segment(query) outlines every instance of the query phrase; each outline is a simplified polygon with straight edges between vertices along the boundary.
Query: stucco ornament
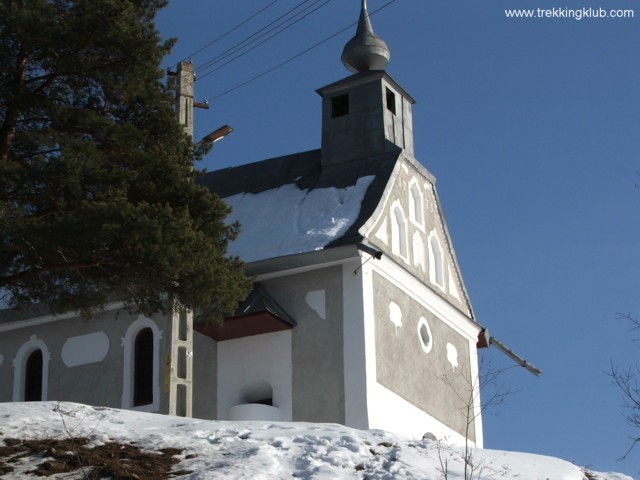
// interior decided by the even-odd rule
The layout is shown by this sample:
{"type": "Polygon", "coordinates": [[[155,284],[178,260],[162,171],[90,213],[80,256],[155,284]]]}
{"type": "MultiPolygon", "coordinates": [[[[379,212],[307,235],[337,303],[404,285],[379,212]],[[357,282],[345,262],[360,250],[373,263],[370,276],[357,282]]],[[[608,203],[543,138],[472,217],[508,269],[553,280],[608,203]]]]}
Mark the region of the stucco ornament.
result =
{"type": "Polygon", "coordinates": [[[400,308],[395,302],[390,302],[389,307],[389,318],[396,328],[396,334],[398,328],[402,326],[402,313],[400,308]]]}
{"type": "Polygon", "coordinates": [[[447,343],[446,347],[447,353],[447,359],[451,365],[454,370],[459,367],[458,366],[458,353],[456,347],[450,343],[447,343]]]}
{"type": "Polygon", "coordinates": [[[322,320],[326,320],[326,295],[325,290],[317,290],[315,291],[311,291],[306,294],[305,299],[307,304],[322,320]]]}

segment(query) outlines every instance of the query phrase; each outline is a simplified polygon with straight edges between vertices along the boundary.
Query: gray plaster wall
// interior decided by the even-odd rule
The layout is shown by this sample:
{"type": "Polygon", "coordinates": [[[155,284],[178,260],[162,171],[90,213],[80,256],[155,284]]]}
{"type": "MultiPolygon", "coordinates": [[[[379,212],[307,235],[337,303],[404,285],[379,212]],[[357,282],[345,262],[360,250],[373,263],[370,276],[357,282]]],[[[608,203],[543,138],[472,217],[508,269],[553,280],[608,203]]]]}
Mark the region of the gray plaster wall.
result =
{"type": "MultiPolygon", "coordinates": [[[[90,319],[75,317],[3,332],[0,333],[0,354],[3,360],[0,366],[0,401],[13,401],[14,373],[13,363],[20,348],[33,337],[44,342],[49,352],[47,400],[62,400],[118,408],[122,407],[124,352],[122,341],[129,326],[137,317],[123,311],[108,311],[99,313],[90,319]],[[63,360],[62,353],[65,342],[71,338],[103,331],[108,336],[108,350],[102,361],[74,366],[67,366],[63,360]]],[[[160,339],[159,364],[159,381],[163,384],[165,378],[164,363],[169,351],[165,339],[169,337],[170,319],[162,315],[153,318],[164,337],[160,339]]],[[[168,395],[160,384],[160,413],[168,412],[168,395]]]]}
{"type": "Polygon", "coordinates": [[[388,197],[377,213],[377,217],[372,220],[367,236],[367,240],[393,258],[408,271],[468,316],[473,316],[465,292],[455,255],[435,189],[435,179],[414,159],[403,154],[396,168],[388,197]],[[398,203],[404,214],[405,220],[408,255],[404,258],[394,252],[392,246],[392,211],[398,203]],[[434,231],[441,246],[444,258],[444,284],[442,288],[430,281],[429,236],[434,231]],[[410,217],[411,186],[418,188],[422,198],[422,221],[414,222],[410,217]],[[423,259],[422,263],[418,262],[419,257],[423,259]]]}
{"type": "Polygon", "coordinates": [[[473,386],[475,379],[471,378],[470,354],[468,341],[421,304],[407,294],[397,285],[375,272],[373,278],[374,300],[375,335],[377,382],[384,386],[462,435],[475,441],[473,403],[473,386]],[[427,320],[431,333],[432,343],[431,352],[425,353],[418,331],[418,324],[421,317],[427,320]],[[449,361],[455,347],[457,368],[449,361]],[[392,308],[401,313],[401,321],[391,312],[392,308]],[[392,303],[399,307],[389,307],[392,303]]]}
{"type": "Polygon", "coordinates": [[[194,331],[193,334],[193,397],[192,414],[194,418],[212,419],[216,419],[217,407],[217,343],[209,337],[194,331]]]}
{"type": "Polygon", "coordinates": [[[342,267],[336,266],[261,282],[264,287],[293,318],[298,324],[292,331],[293,391],[293,421],[345,423],[345,415],[343,332],[342,267]],[[318,311],[319,299],[322,295],[317,292],[324,292],[324,311],[318,311]]]}

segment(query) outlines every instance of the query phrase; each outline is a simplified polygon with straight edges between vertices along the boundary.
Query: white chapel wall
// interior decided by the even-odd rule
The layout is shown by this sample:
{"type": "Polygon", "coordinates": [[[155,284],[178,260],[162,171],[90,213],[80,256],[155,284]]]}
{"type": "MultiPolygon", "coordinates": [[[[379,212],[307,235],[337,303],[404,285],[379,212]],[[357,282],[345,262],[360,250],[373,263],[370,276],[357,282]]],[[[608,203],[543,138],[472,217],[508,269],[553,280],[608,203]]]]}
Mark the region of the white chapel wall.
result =
{"type": "MultiPolygon", "coordinates": [[[[260,394],[270,387],[272,406],[277,409],[279,418],[260,418],[264,420],[292,421],[292,368],[291,331],[283,331],[217,342],[217,420],[231,420],[232,408],[245,405],[244,413],[249,411],[247,405],[264,398],[249,398],[256,388],[260,394]]],[[[255,420],[258,418],[242,418],[246,420],[255,420]]]]}
{"type": "Polygon", "coordinates": [[[463,442],[468,420],[471,440],[482,446],[482,424],[478,405],[472,405],[468,416],[463,411],[467,407],[457,398],[458,394],[470,394],[477,377],[477,354],[475,345],[478,329],[476,325],[436,294],[384,256],[382,260],[368,262],[362,269],[364,296],[364,326],[367,403],[367,428],[383,428],[419,439],[428,431],[439,438],[455,442],[463,442]],[[453,350],[455,354],[455,362],[451,362],[453,350]]]}

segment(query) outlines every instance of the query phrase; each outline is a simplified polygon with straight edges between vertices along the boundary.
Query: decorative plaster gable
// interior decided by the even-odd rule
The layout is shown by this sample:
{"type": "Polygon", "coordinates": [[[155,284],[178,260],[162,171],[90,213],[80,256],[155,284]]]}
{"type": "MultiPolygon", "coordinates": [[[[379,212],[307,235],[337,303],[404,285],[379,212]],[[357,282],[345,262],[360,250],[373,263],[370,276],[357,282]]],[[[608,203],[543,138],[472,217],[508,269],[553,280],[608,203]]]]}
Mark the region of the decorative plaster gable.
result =
{"type": "Polygon", "coordinates": [[[378,204],[373,213],[358,232],[371,244],[382,251],[468,316],[473,319],[473,313],[443,214],[435,186],[435,177],[413,158],[403,153],[398,159],[378,204]],[[441,261],[439,265],[439,274],[440,282],[435,282],[434,269],[434,257],[430,252],[430,241],[434,236],[441,251],[441,261]],[[404,225],[397,225],[398,212],[402,212],[404,219],[404,225]],[[393,243],[400,238],[406,246],[406,251],[393,243]]]}

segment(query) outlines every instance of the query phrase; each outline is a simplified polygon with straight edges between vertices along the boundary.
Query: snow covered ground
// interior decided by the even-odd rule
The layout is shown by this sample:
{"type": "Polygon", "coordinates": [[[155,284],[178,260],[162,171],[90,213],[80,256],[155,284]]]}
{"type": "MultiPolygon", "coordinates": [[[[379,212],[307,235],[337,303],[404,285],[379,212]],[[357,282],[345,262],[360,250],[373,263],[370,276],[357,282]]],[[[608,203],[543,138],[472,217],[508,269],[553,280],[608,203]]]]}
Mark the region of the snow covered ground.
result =
{"type": "MultiPolygon", "coordinates": [[[[134,443],[145,450],[156,451],[167,447],[184,449],[177,457],[181,460],[172,470],[194,472],[178,477],[196,479],[278,479],[292,478],[332,480],[347,479],[414,479],[418,480],[443,479],[457,480],[463,478],[463,451],[459,448],[431,441],[412,440],[382,431],[361,431],[334,424],[208,421],[97,407],[65,402],[41,402],[37,403],[0,403],[0,438],[32,439],[86,437],[95,445],[110,442],[134,443]]],[[[588,477],[583,470],[563,460],[531,454],[479,449],[473,456],[473,478],[478,480],[501,479],[536,480],[633,480],[622,474],[588,472],[588,477]]],[[[26,473],[44,458],[27,458],[12,464],[13,471],[0,477],[8,479],[32,478],[26,473]]],[[[54,479],[82,478],[81,474],[71,475],[67,473],[47,477],[54,479]]]]}

